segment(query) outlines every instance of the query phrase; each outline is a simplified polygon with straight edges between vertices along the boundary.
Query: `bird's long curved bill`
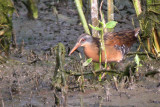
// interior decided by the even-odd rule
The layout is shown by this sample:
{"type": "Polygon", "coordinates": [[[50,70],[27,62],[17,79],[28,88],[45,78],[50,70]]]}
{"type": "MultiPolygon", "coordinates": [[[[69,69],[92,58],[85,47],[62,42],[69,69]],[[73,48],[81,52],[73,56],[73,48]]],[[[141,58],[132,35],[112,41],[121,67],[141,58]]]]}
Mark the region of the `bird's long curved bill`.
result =
{"type": "Polygon", "coordinates": [[[70,56],[79,46],[80,48],[80,43],[77,43],[70,52],[69,55],[70,56]]]}

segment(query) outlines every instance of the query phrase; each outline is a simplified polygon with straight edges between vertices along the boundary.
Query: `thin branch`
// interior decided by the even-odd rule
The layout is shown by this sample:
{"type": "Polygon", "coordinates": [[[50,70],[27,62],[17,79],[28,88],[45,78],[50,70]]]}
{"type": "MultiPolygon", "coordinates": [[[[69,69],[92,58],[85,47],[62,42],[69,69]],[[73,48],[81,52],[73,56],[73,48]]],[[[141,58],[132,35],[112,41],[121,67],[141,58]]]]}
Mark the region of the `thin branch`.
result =
{"type": "Polygon", "coordinates": [[[77,73],[69,71],[66,71],[67,74],[70,74],[76,76],[86,75],[99,73],[104,72],[113,73],[117,74],[121,74],[121,72],[120,71],[112,70],[100,69],[102,70],[99,70],[91,72],[83,72],[83,74],[81,73],[77,73]]]}

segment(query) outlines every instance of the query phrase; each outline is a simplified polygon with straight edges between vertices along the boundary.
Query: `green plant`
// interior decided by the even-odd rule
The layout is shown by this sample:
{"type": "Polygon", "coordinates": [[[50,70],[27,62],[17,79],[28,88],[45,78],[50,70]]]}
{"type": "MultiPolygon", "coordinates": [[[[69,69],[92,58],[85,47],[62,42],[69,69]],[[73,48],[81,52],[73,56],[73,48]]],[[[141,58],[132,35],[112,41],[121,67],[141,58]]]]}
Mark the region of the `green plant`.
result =
{"type": "Polygon", "coordinates": [[[57,43],[59,44],[55,47],[56,61],[56,65],[53,78],[53,86],[57,88],[58,89],[63,89],[64,88],[65,90],[66,84],[66,80],[67,76],[64,69],[65,59],[65,48],[63,44],[61,43],[57,43]]]}
{"type": "MultiPolygon", "coordinates": [[[[101,26],[102,27],[95,27],[90,24],[89,25],[91,28],[101,32],[100,40],[101,46],[101,48],[105,53],[106,51],[105,50],[104,37],[103,39],[104,33],[104,29],[107,28],[114,28],[116,26],[117,22],[115,21],[110,21],[106,23],[104,23],[101,21],[99,21],[99,22],[101,26]]],[[[101,65],[101,50],[100,51],[100,58],[99,61],[101,65]]],[[[108,66],[106,65],[107,63],[107,59],[105,62],[105,68],[108,66]]],[[[106,52],[105,54],[106,57],[106,52]]]]}
{"type": "Polygon", "coordinates": [[[22,1],[22,2],[26,7],[28,11],[28,16],[34,19],[37,19],[38,17],[38,7],[37,3],[38,5],[38,0],[28,0],[26,1],[22,1]]]}
{"type": "MultiPolygon", "coordinates": [[[[105,50],[104,37],[103,39],[104,33],[106,31],[103,31],[107,28],[114,28],[116,26],[117,22],[115,21],[110,21],[106,23],[105,24],[103,20],[101,21],[99,21],[99,22],[101,26],[102,27],[95,27],[90,24],[89,25],[91,28],[101,32],[100,40],[101,46],[100,52],[99,57],[100,55],[99,60],[99,65],[101,69],[101,61],[102,57],[101,54],[103,50],[105,53],[105,57],[107,57],[107,55],[105,50]]],[[[105,68],[107,68],[107,58],[104,59],[106,59],[105,62],[105,68]]],[[[99,77],[99,81],[101,81],[101,79],[102,75],[100,73],[99,77]]]]}
{"type": "Polygon", "coordinates": [[[11,40],[12,32],[12,15],[14,11],[14,7],[12,2],[11,0],[7,0],[3,1],[5,0],[0,0],[0,55],[3,51],[7,57],[9,54],[11,40]]]}
{"type": "MultiPolygon", "coordinates": [[[[146,53],[153,53],[156,57],[160,57],[160,26],[159,28],[160,24],[160,10],[159,12],[160,8],[160,1],[158,0],[148,0],[144,1],[136,0],[132,0],[136,11],[136,13],[139,19],[141,30],[143,31],[142,34],[144,36],[142,36],[145,40],[145,44],[146,50],[145,48],[146,53]],[[145,3],[145,5],[142,6],[142,2],[141,4],[142,1],[144,5],[145,3]],[[141,8],[143,7],[143,12],[141,8]]],[[[143,46],[143,43],[142,44],[143,46]]]]}
{"type": "Polygon", "coordinates": [[[138,55],[136,54],[134,59],[136,63],[136,72],[138,72],[139,67],[143,65],[139,62],[141,61],[138,55]]]}

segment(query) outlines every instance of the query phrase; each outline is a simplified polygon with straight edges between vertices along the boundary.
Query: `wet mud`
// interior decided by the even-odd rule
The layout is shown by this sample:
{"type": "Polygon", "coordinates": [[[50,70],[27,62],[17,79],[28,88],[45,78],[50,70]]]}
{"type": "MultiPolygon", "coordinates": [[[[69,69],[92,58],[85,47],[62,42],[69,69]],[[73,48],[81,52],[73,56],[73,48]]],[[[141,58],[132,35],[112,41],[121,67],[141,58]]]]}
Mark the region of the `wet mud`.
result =
{"type": "MultiPolygon", "coordinates": [[[[80,77],[71,75],[68,77],[67,86],[67,93],[62,93],[64,92],[58,90],[53,87],[53,77],[55,73],[56,61],[56,56],[54,52],[54,47],[60,42],[64,44],[66,50],[65,63],[64,67],[66,71],[81,72],[81,62],[86,60],[85,59],[82,48],[78,49],[81,54],[82,58],[80,58],[80,54],[78,52],[74,52],[73,56],[68,56],[68,53],[75,43],[80,34],[84,33],[84,30],[80,21],[74,2],[70,1],[67,2],[67,6],[65,3],[57,3],[51,0],[40,0],[38,5],[39,11],[39,18],[36,20],[29,19],[27,16],[27,10],[24,5],[20,1],[16,6],[19,17],[15,14],[13,16],[13,31],[16,37],[17,47],[16,49],[12,49],[9,60],[6,61],[6,63],[0,64],[0,103],[1,107],[51,107],[56,106],[79,107],[160,107],[160,61],[149,59],[141,61],[143,67],[139,67],[139,77],[137,80],[134,76],[132,81],[124,77],[120,82],[118,80],[118,90],[113,79],[109,80],[105,77],[102,81],[98,81],[98,75],[93,75],[84,76],[84,88],[85,92],[82,92],[80,85],[80,77]],[[56,8],[58,12],[58,20],[56,15],[53,11],[52,7],[56,8]],[[59,104],[57,104],[57,98],[59,98],[59,104]]],[[[118,21],[118,25],[116,26],[115,31],[119,31],[125,29],[133,29],[132,18],[134,21],[135,27],[139,26],[133,6],[134,5],[128,1],[130,0],[123,0],[123,4],[120,3],[120,0],[116,0],[115,4],[119,11],[115,11],[115,20],[118,21]]],[[[126,59],[120,63],[115,64],[120,70],[125,68],[127,64],[134,61],[133,57],[126,57],[126,59]]],[[[88,65],[90,66],[84,68],[82,72],[92,71],[92,65],[88,65]]],[[[137,47],[139,46],[137,42],[132,49],[132,51],[136,51],[137,47]]],[[[107,5],[103,5],[104,13],[107,13],[106,6],[107,5]]],[[[87,21],[90,23],[90,20],[87,21]]]]}

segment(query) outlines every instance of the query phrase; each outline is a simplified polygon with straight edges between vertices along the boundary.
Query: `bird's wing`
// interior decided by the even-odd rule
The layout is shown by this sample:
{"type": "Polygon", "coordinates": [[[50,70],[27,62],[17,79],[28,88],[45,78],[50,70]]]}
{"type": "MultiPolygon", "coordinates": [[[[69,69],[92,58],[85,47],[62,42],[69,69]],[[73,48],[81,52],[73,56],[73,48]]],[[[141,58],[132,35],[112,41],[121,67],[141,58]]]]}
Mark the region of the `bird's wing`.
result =
{"type": "Polygon", "coordinates": [[[107,33],[104,35],[105,45],[116,46],[114,45],[120,46],[124,46],[122,45],[129,47],[131,47],[133,44],[137,39],[136,35],[137,37],[137,30],[124,30],[126,31],[116,32],[107,33]]]}

